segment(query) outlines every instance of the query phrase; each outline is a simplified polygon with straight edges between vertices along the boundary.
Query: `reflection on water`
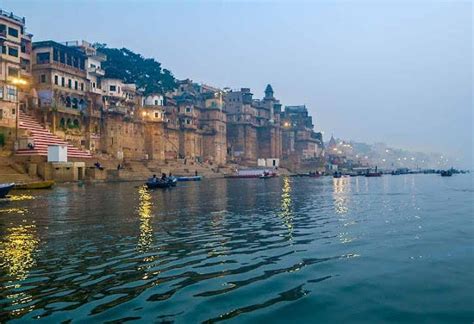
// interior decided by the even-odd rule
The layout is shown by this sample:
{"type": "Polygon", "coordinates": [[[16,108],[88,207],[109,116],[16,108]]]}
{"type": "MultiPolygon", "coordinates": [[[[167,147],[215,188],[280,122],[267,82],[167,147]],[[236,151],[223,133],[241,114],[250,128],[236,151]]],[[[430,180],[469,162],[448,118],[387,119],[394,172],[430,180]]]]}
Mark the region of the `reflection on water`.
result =
{"type": "Polygon", "coordinates": [[[37,236],[37,229],[35,224],[24,221],[24,223],[6,229],[6,233],[2,237],[0,244],[0,267],[6,275],[6,280],[3,284],[5,289],[14,289],[5,296],[10,302],[11,306],[11,316],[17,316],[23,313],[26,313],[34,309],[34,305],[28,305],[32,300],[32,296],[26,291],[21,291],[22,283],[28,276],[30,269],[36,265],[35,254],[39,244],[39,240],[37,236]]]}
{"type": "Polygon", "coordinates": [[[420,175],[414,183],[410,176],[371,178],[294,178],[218,180],[179,184],[175,189],[150,191],[129,183],[58,187],[50,191],[39,192],[34,199],[11,201],[1,205],[2,210],[26,210],[28,214],[0,213],[0,323],[15,319],[25,323],[38,318],[49,323],[72,322],[124,322],[134,320],[145,323],[165,322],[196,323],[230,320],[252,322],[289,322],[291,317],[302,323],[313,322],[315,318],[325,323],[362,322],[368,318],[376,322],[386,322],[395,319],[405,322],[436,322],[440,317],[450,322],[468,322],[472,317],[472,292],[466,284],[471,278],[470,250],[472,233],[466,226],[472,215],[472,190],[446,190],[446,182],[458,189],[470,189],[461,176],[448,179],[420,175]],[[447,291],[452,304],[444,306],[446,296],[438,291],[447,291]],[[456,265],[456,276],[445,276],[452,271],[456,265]],[[434,313],[432,305],[440,305],[434,313]]]}
{"type": "Polygon", "coordinates": [[[21,224],[7,229],[7,233],[3,235],[0,245],[0,258],[2,262],[0,266],[6,270],[7,275],[16,279],[17,280],[22,280],[26,279],[29,269],[35,265],[34,253],[38,246],[39,242],[36,233],[36,225],[34,224],[21,224]]]}
{"type": "Polygon", "coordinates": [[[139,204],[137,209],[140,220],[140,233],[138,243],[138,250],[141,252],[146,252],[149,248],[153,241],[153,229],[151,224],[152,212],[152,207],[153,205],[151,201],[152,199],[151,195],[146,187],[147,186],[140,186],[138,191],[139,199],[139,204]]]}
{"type": "Polygon", "coordinates": [[[348,212],[349,201],[350,187],[350,178],[346,177],[341,178],[333,178],[334,196],[334,202],[335,210],[337,214],[344,214],[348,212]]]}
{"type": "Polygon", "coordinates": [[[283,182],[281,198],[281,209],[280,216],[283,220],[286,227],[288,231],[288,240],[292,240],[293,228],[293,214],[292,209],[291,186],[291,178],[287,177],[283,177],[283,182]]]}

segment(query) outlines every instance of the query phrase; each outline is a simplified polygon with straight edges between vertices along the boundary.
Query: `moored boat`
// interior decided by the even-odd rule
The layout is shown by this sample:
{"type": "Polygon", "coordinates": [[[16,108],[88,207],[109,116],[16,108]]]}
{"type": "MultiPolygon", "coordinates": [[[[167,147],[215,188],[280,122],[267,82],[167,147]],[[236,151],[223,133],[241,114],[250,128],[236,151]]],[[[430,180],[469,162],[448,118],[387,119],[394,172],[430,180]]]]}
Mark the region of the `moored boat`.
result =
{"type": "Polygon", "coordinates": [[[9,192],[15,185],[14,183],[3,183],[5,184],[0,184],[0,198],[5,198],[6,196],[9,192]]]}
{"type": "Polygon", "coordinates": [[[269,171],[268,169],[246,169],[244,170],[239,170],[234,174],[227,174],[223,176],[226,178],[259,178],[266,173],[270,175],[278,176],[277,175],[277,173],[273,171],[269,171]]]}
{"type": "Polygon", "coordinates": [[[441,171],[440,175],[443,177],[448,177],[452,176],[453,172],[450,170],[445,170],[441,171]]]}
{"type": "Polygon", "coordinates": [[[181,181],[198,181],[202,180],[202,176],[184,176],[183,177],[179,177],[178,176],[177,181],[183,182],[181,181]]]}
{"type": "Polygon", "coordinates": [[[15,184],[14,189],[24,190],[41,189],[48,189],[52,187],[55,183],[55,181],[51,180],[47,181],[42,181],[26,183],[15,184]]]}
{"type": "Polygon", "coordinates": [[[382,176],[382,172],[368,172],[364,175],[367,177],[380,177],[382,176]]]}

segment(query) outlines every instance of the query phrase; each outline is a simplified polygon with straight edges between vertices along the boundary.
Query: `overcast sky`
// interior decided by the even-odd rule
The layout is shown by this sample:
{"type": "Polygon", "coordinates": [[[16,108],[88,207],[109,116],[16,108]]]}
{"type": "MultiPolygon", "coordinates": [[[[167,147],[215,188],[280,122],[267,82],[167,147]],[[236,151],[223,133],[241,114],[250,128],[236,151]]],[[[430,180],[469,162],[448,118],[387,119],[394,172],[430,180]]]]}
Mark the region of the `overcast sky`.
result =
{"type": "Polygon", "coordinates": [[[210,1],[206,2],[184,1],[49,1],[0,0],[0,8],[27,18],[27,30],[34,34],[34,41],[50,39],[59,41],[82,39],[92,42],[102,42],[114,47],[127,47],[146,56],[154,57],[181,79],[186,78],[221,87],[251,87],[255,97],[262,97],[266,84],[271,82],[277,98],[285,105],[306,104],[312,114],[316,129],[324,131],[326,140],[333,134],[337,137],[372,143],[383,142],[396,147],[452,154],[472,167],[473,151],[472,17],[473,11],[471,2],[431,1],[339,1],[310,2],[260,1],[210,1]]]}

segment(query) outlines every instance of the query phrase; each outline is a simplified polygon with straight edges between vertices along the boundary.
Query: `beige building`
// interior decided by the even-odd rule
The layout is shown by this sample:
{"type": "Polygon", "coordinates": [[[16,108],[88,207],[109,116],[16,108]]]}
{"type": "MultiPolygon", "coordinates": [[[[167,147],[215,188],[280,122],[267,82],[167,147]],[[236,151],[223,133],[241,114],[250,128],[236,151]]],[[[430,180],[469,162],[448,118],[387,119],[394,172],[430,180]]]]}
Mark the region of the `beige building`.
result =
{"type": "Polygon", "coordinates": [[[25,24],[25,19],[17,16],[12,13],[4,11],[0,9],[0,42],[1,46],[0,57],[0,126],[7,127],[15,127],[17,110],[18,109],[27,105],[28,96],[31,86],[31,41],[32,35],[26,33],[25,24]]]}

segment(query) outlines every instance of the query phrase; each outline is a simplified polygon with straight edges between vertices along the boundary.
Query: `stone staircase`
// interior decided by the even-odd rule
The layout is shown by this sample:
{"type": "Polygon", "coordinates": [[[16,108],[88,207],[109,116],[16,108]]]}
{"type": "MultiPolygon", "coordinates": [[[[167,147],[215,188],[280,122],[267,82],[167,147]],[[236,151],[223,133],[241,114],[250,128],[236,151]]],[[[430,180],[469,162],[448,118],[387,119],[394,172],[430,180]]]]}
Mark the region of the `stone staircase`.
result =
{"type": "Polygon", "coordinates": [[[0,156],[0,183],[22,183],[31,181],[36,180],[40,179],[36,177],[30,177],[28,174],[12,161],[12,159],[0,156]]]}
{"type": "Polygon", "coordinates": [[[19,156],[47,156],[48,145],[67,145],[68,153],[68,158],[88,159],[92,157],[90,153],[77,148],[54,135],[47,129],[43,127],[40,123],[31,116],[24,113],[21,113],[19,117],[19,128],[27,130],[30,136],[34,141],[34,149],[18,149],[15,154],[19,156]]]}

